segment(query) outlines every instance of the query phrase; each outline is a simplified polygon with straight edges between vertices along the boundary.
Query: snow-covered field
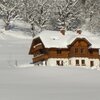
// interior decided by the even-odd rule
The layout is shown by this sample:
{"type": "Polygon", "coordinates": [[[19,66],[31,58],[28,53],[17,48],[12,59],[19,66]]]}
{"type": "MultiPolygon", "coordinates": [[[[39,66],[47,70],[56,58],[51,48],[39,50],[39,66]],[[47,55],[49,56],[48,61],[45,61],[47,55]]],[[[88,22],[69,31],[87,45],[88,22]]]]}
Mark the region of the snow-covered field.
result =
{"type": "Polygon", "coordinates": [[[31,56],[28,55],[29,50],[31,42],[31,40],[19,39],[8,39],[6,40],[0,40],[0,68],[11,67],[17,66],[21,64],[28,63],[32,62],[31,61],[31,56]]]}
{"type": "Polygon", "coordinates": [[[0,71],[0,100],[99,100],[100,98],[100,72],[96,70],[87,69],[77,68],[56,67],[38,67],[34,66],[33,68],[20,68],[2,69],[0,71]]]}
{"type": "Polygon", "coordinates": [[[8,31],[6,31],[4,30],[4,26],[2,20],[0,20],[0,68],[5,68],[17,66],[21,64],[28,63],[32,62],[31,61],[31,56],[28,55],[29,50],[32,40],[31,33],[29,34],[30,33],[24,30],[27,30],[29,31],[29,25],[25,24],[27,23],[23,23],[15,22],[16,23],[12,26],[14,26],[14,28],[8,31]]]}
{"type": "MultiPolygon", "coordinates": [[[[99,100],[100,98],[100,71],[93,69],[95,70],[83,68],[67,67],[47,67],[39,66],[41,67],[35,66],[34,67],[31,63],[30,65],[32,56],[29,56],[28,54],[32,39],[27,33],[21,32],[22,30],[18,31],[17,26],[15,30],[8,31],[4,31],[3,28],[2,24],[0,24],[0,100],[99,100]],[[15,33],[14,35],[11,33],[15,33]]],[[[18,26],[22,27],[24,25],[23,24],[18,25],[18,26]]],[[[0,23],[2,23],[1,20],[0,23]]]]}

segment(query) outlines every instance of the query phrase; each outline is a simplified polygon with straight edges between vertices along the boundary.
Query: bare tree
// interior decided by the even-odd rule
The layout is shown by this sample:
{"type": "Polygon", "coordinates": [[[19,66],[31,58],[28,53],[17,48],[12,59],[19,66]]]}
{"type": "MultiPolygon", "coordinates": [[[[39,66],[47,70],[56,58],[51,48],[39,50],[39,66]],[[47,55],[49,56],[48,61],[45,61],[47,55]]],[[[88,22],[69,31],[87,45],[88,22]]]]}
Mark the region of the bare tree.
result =
{"type": "Polygon", "coordinates": [[[62,25],[66,27],[67,29],[72,30],[78,27],[84,27],[85,29],[92,30],[97,30],[97,28],[100,29],[100,23],[99,25],[100,17],[100,0],[0,0],[0,16],[2,16],[3,20],[5,23],[5,30],[10,29],[10,22],[15,19],[20,17],[23,20],[27,22],[31,25],[31,29],[34,37],[35,33],[40,32],[44,29],[55,29],[59,26],[62,25]]]}
{"type": "Polygon", "coordinates": [[[98,30],[100,31],[100,23],[99,25],[100,19],[99,15],[100,17],[100,1],[98,0],[81,0],[85,2],[84,3],[82,2],[81,1],[80,5],[82,8],[81,7],[82,10],[80,14],[81,15],[80,19],[81,17],[84,21],[83,26],[85,26],[85,29],[93,32],[95,31],[99,31],[98,30]]]}
{"type": "Polygon", "coordinates": [[[50,0],[30,0],[26,1],[28,0],[23,0],[24,5],[25,7],[24,6],[24,11],[25,11],[23,15],[27,18],[24,19],[27,19],[27,23],[28,21],[31,25],[31,28],[33,32],[33,36],[36,35],[34,34],[38,32],[36,31],[41,32],[46,26],[46,24],[48,21],[50,13],[49,14],[50,10],[50,6],[51,6],[49,3],[50,0]]]}
{"type": "Polygon", "coordinates": [[[4,22],[5,22],[5,30],[9,30],[10,28],[10,24],[11,20],[13,20],[17,18],[18,16],[19,11],[19,7],[20,3],[19,4],[18,0],[0,0],[0,13],[4,22]]]}
{"type": "Polygon", "coordinates": [[[53,9],[54,9],[53,12],[55,14],[51,17],[53,17],[57,19],[60,24],[61,22],[61,25],[66,27],[67,28],[68,28],[71,21],[72,20],[77,18],[77,16],[76,16],[78,11],[75,9],[76,3],[77,5],[78,0],[60,0],[62,1],[58,0],[60,1],[55,0],[54,6],[53,9]]]}

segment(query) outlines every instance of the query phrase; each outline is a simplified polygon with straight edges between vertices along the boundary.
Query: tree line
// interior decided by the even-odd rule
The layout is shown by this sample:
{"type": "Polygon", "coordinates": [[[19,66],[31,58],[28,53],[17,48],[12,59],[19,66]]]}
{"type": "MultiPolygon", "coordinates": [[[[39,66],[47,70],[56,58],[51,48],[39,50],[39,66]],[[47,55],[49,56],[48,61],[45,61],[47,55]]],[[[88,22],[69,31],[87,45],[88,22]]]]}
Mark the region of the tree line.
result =
{"type": "Polygon", "coordinates": [[[5,25],[5,30],[9,30],[11,26],[10,23],[12,21],[18,19],[23,20],[30,24],[31,26],[31,30],[33,31],[33,35],[37,32],[37,28],[40,32],[45,29],[53,30],[57,30],[62,26],[66,27],[67,30],[74,30],[78,28],[82,28],[86,30],[88,30],[93,32],[98,31],[100,31],[100,0],[0,0],[0,18],[4,21],[5,25]]]}

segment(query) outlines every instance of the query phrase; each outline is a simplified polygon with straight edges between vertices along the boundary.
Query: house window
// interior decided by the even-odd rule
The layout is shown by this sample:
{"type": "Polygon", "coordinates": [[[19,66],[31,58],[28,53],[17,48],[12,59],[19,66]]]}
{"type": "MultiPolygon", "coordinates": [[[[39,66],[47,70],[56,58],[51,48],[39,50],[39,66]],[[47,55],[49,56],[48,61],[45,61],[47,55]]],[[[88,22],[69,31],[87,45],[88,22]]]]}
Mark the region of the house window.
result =
{"type": "Polygon", "coordinates": [[[63,59],[62,61],[58,60],[57,59],[56,64],[59,66],[63,66],[63,59]]]}
{"type": "Polygon", "coordinates": [[[59,49],[57,49],[57,54],[61,54],[61,50],[59,49]]]}
{"type": "Polygon", "coordinates": [[[69,65],[71,65],[71,60],[69,60],[69,65]]]}
{"type": "Polygon", "coordinates": [[[85,60],[81,60],[82,67],[83,66],[85,66],[85,60]]]}
{"type": "Polygon", "coordinates": [[[59,67],[60,65],[60,61],[58,60],[57,59],[56,63],[59,67]]]}
{"type": "Polygon", "coordinates": [[[61,61],[61,66],[63,66],[63,61],[61,61]]]}
{"type": "Polygon", "coordinates": [[[81,48],[81,53],[84,53],[84,48],[81,48]]]}
{"type": "Polygon", "coordinates": [[[90,61],[90,67],[93,67],[94,65],[94,61],[90,61]]]}
{"type": "Polygon", "coordinates": [[[78,48],[75,48],[75,53],[78,53],[78,48]]]}
{"type": "Polygon", "coordinates": [[[79,60],[76,60],[76,66],[79,66],[79,60]]]}

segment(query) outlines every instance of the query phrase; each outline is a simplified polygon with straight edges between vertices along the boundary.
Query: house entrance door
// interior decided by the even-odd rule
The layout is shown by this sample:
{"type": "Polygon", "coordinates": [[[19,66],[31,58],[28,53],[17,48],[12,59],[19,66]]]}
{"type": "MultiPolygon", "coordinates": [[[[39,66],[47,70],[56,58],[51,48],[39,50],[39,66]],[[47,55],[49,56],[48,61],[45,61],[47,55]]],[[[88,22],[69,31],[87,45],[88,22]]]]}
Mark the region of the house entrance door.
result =
{"type": "Polygon", "coordinates": [[[90,67],[93,67],[94,65],[94,61],[90,61],[90,67]]]}

